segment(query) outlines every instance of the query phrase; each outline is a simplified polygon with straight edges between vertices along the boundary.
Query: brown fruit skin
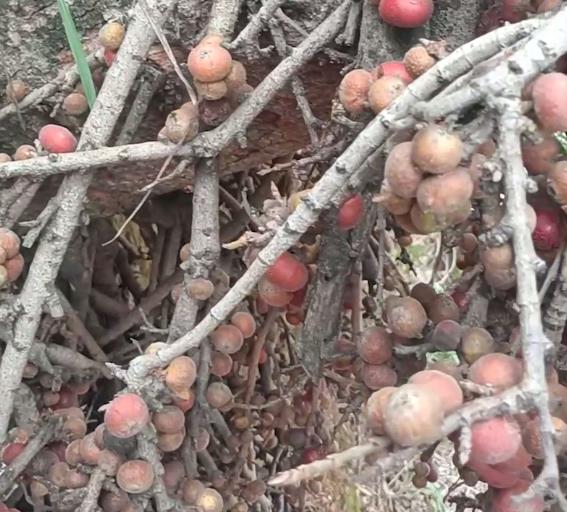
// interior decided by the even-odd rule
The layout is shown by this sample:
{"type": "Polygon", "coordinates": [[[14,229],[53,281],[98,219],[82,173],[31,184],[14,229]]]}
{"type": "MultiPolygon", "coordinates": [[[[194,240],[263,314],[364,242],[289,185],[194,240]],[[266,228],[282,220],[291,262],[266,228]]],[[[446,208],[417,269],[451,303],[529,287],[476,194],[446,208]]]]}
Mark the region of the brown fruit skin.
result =
{"type": "MultiPolygon", "coordinates": [[[[540,459],[544,459],[544,453],[541,441],[541,431],[538,417],[527,421],[522,427],[522,436],[523,444],[528,452],[534,457],[540,459]]],[[[567,431],[567,424],[559,418],[552,416],[551,420],[554,428],[554,436],[556,441],[563,439],[566,439],[567,431]]],[[[561,443],[556,442],[556,453],[560,455],[561,443]]],[[[564,444],[563,449],[566,448],[564,444]]]]}
{"type": "Polygon", "coordinates": [[[567,205],[567,161],[563,161],[556,163],[548,174],[547,178],[548,191],[560,205],[567,205]]]}
{"type": "Polygon", "coordinates": [[[384,425],[386,434],[397,444],[404,447],[414,446],[433,442],[442,436],[441,428],[444,412],[441,400],[429,390],[414,384],[405,384],[392,393],[385,408],[384,417],[384,425]]]}
{"type": "Polygon", "coordinates": [[[567,75],[555,72],[540,75],[533,83],[532,94],[535,112],[541,127],[548,131],[554,132],[559,131],[567,131],[567,103],[564,101],[567,96],[567,75]]]}
{"type": "Polygon", "coordinates": [[[242,63],[233,59],[230,73],[225,77],[224,81],[229,91],[234,91],[238,89],[242,86],[246,84],[247,80],[247,74],[246,69],[242,63]]]}
{"type": "Polygon", "coordinates": [[[558,142],[551,133],[543,133],[543,139],[540,143],[535,144],[527,140],[522,141],[522,158],[525,166],[531,174],[547,174],[552,168],[560,154],[560,147],[558,142]]]}
{"type": "Polygon", "coordinates": [[[235,326],[241,331],[244,338],[249,338],[253,336],[256,331],[256,322],[254,318],[250,313],[241,311],[234,313],[231,318],[231,323],[235,326]]]}
{"type": "Polygon", "coordinates": [[[165,128],[164,134],[171,142],[178,143],[184,140],[190,140],[196,136],[199,130],[199,113],[196,107],[184,107],[173,111],[167,117],[164,128],[165,128]]]}
{"type": "Polygon", "coordinates": [[[100,30],[98,35],[100,43],[105,48],[114,51],[118,50],[121,45],[125,35],[126,30],[124,26],[120,23],[114,21],[105,24],[100,30]]]}
{"type": "Polygon", "coordinates": [[[386,306],[386,313],[388,321],[388,327],[396,335],[406,338],[414,338],[420,336],[427,322],[427,316],[424,308],[417,300],[411,297],[403,297],[390,302],[386,306]]]}
{"type": "Polygon", "coordinates": [[[203,301],[207,300],[211,297],[214,292],[214,286],[212,282],[206,279],[200,278],[194,278],[196,279],[191,279],[187,285],[187,292],[190,297],[203,301]]]}
{"type": "Polygon", "coordinates": [[[88,109],[88,103],[86,98],[83,94],[74,92],[66,96],[64,100],[62,105],[65,112],[70,115],[77,116],[84,114],[88,109]]]}
{"type": "Polygon", "coordinates": [[[485,268],[484,274],[484,278],[488,285],[498,290],[506,291],[512,289],[516,286],[516,273],[514,267],[510,268],[501,269],[497,268],[485,268]]]}
{"type": "Polygon", "coordinates": [[[411,158],[412,150],[412,142],[403,142],[395,146],[390,152],[386,160],[384,170],[384,175],[390,189],[395,190],[397,195],[402,198],[410,199],[416,196],[419,185],[423,178],[422,172],[413,163],[411,158]]]}
{"type": "Polygon", "coordinates": [[[500,417],[496,417],[489,420],[478,422],[473,424],[471,430],[471,450],[470,461],[474,463],[493,464],[503,463],[513,457],[518,451],[522,443],[522,439],[520,429],[516,421],[511,418],[500,417]]]}
{"type": "Polygon", "coordinates": [[[429,69],[435,65],[436,59],[428,53],[425,47],[419,45],[409,49],[404,56],[403,62],[407,70],[412,77],[415,78],[419,77],[429,69]]]}
{"type": "Polygon", "coordinates": [[[226,406],[232,401],[233,397],[232,392],[228,386],[222,383],[218,382],[214,382],[209,385],[206,391],[206,397],[207,401],[212,407],[220,409],[226,406]]]}
{"type": "Polygon", "coordinates": [[[127,494],[124,491],[119,490],[118,489],[116,493],[108,491],[104,491],[101,495],[100,502],[103,512],[123,512],[126,506],[130,505],[130,500],[127,494]]]}
{"type": "Polygon", "coordinates": [[[104,418],[104,423],[108,432],[114,436],[120,438],[128,438],[137,434],[149,423],[150,419],[149,411],[146,404],[140,396],[132,393],[125,393],[114,398],[108,405],[105,411],[104,418]]]}
{"type": "Polygon", "coordinates": [[[512,245],[508,243],[495,247],[486,247],[481,250],[480,254],[480,258],[485,267],[491,269],[507,269],[512,267],[514,263],[514,257],[512,245]]]}
{"type": "Polygon", "coordinates": [[[204,512],[223,512],[224,503],[223,499],[219,492],[214,489],[210,488],[206,488],[199,496],[196,503],[197,507],[204,512]]]}
{"type": "Polygon", "coordinates": [[[459,322],[449,319],[438,322],[433,331],[431,337],[431,341],[435,347],[440,350],[455,350],[458,348],[461,341],[463,330],[459,322]]]}
{"type": "Polygon", "coordinates": [[[197,80],[194,80],[194,85],[197,92],[200,98],[207,100],[217,100],[222,98],[226,96],[228,92],[228,89],[225,81],[211,82],[201,82],[197,80]]]}
{"type": "Polygon", "coordinates": [[[6,97],[12,102],[21,102],[30,91],[30,88],[28,84],[22,80],[15,79],[8,82],[6,88],[6,97]]]}
{"type": "Polygon", "coordinates": [[[471,199],[473,192],[474,185],[470,175],[465,168],[458,168],[445,174],[428,177],[422,180],[417,189],[416,198],[418,205],[424,213],[431,212],[438,216],[447,216],[459,211],[463,203],[471,199]]]}
{"type": "Polygon", "coordinates": [[[242,348],[244,341],[243,333],[235,325],[221,325],[211,333],[210,337],[213,345],[216,350],[226,354],[234,354],[242,348]]]}
{"type": "Polygon", "coordinates": [[[458,322],[460,318],[460,309],[451,296],[447,294],[438,294],[428,307],[427,312],[429,319],[435,324],[437,324],[444,320],[451,320],[458,322]]]}
{"type": "Polygon", "coordinates": [[[37,156],[37,152],[34,146],[26,144],[19,146],[13,156],[14,161],[19,161],[28,159],[33,158],[37,156]]]}
{"type": "Polygon", "coordinates": [[[197,371],[194,361],[189,356],[179,356],[172,361],[166,370],[165,381],[167,386],[178,398],[185,399],[189,399],[190,395],[190,389],[196,379],[197,371]]]}
{"type": "Polygon", "coordinates": [[[214,351],[211,357],[211,367],[210,372],[214,375],[221,378],[229,375],[232,369],[233,364],[233,360],[230,355],[214,351]]]}
{"type": "Polygon", "coordinates": [[[200,495],[204,492],[205,488],[204,484],[198,480],[188,479],[183,482],[182,488],[182,496],[184,502],[190,505],[195,505],[200,495]]]}
{"type": "Polygon", "coordinates": [[[94,432],[85,436],[81,441],[79,449],[82,461],[87,464],[92,465],[97,465],[101,451],[96,445],[94,439],[94,432]]]}
{"type": "Polygon", "coordinates": [[[433,287],[427,283],[419,282],[414,285],[411,290],[410,295],[412,297],[418,301],[422,304],[422,306],[426,307],[437,297],[437,293],[433,287]]]}
{"type": "Polygon", "coordinates": [[[387,386],[375,391],[369,398],[365,406],[365,413],[368,427],[377,435],[385,435],[384,424],[384,412],[389,399],[392,394],[397,388],[391,386],[387,386]]]}
{"type": "Polygon", "coordinates": [[[179,449],[183,443],[186,435],[185,429],[181,430],[181,431],[173,433],[159,433],[157,437],[157,445],[159,449],[165,453],[170,453],[175,451],[179,449]]]}
{"type": "Polygon", "coordinates": [[[185,477],[185,468],[183,463],[179,460],[172,460],[163,464],[164,468],[164,474],[163,476],[164,484],[169,493],[175,494],[179,488],[182,481],[185,477]]]}
{"type": "Polygon", "coordinates": [[[358,348],[358,352],[361,358],[367,363],[374,365],[379,365],[389,361],[392,357],[392,342],[388,333],[381,327],[376,326],[365,329],[362,333],[358,348]]]}
{"type": "Polygon", "coordinates": [[[80,448],[81,440],[77,439],[70,442],[66,448],[65,453],[65,462],[70,466],[75,466],[81,462],[82,458],[80,452],[80,448]]]}
{"type": "Polygon", "coordinates": [[[461,351],[464,358],[467,363],[472,364],[483,355],[491,353],[494,349],[494,340],[491,334],[483,328],[477,327],[468,327],[463,332],[461,340],[461,351]]]}
{"type": "Polygon", "coordinates": [[[155,412],[152,416],[152,422],[158,432],[170,434],[173,433],[178,432],[184,428],[185,424],[185,416],[183,412],[179,407],[172,405],[166,405],[159,411],[155,412]]]}
{"type": "Polygon", "coordinates": [[[428,172],[434,174],[443,174],[453,170],[457,167],[463,155],[463,145],[461,140],[458,135],[441,126],[432,124],[420,129],[413,138],[412,151],[412,161],[424,172],[428,172]]]}
{"type": "Polygon", "coordinates": [[[372,76],[368,71],[361,69],[355,69],[346,74],[341,81],[338,92],[339,100],[347,112],[351,114],[360,114],[365,111],[368,105],[368,96],[372,80],[372,76]]]}
{"type": "Polygon", "coordinates": [[[383,76],[372,83],[368,93],[368,100],[371,108],[374,113],[377,114],[391,105],[397,97],[399,97],[406,87],[405,81],[396,76],[383,76]]]}
{"type": "Polygon", "coordinates": [[[232,109],[230,102],[225,97],[218,100],[209,100],[201,101],[199,105],[199,115],[203,124],[209,127],[216,127],[223,123],[230,116],[232,109]]]}
{"type": "Polygon", "coordinates": [[[220,81],[227,77],[231,71],[232,65],[232,58],[229,52],[220,45],[201,43],[190,51],[187,61],[188,70],[194,78],[202,82],[215,82],[220,81]]]}
{"type": "Polygon", "coordinates": [[[436,370],[423,370],[412,375],[408,382],[412,383],[430,390],[434,394],[440,397],[445,414],[447,415],[456,410],[462,405],[464,400],[463,393],[458,383],[454,378],[447,374],[436,370]]]}
{"type": "Polygon", "coordinates": [[[491,353],[482,356],[475,361],[469,369],[469,379],[478,384],[495,386],[500,391],[519,384],[522,378],[522,365],[518,360],[509,355],[498,353],[491,353]]]}
{"type": "Polygon", "coordinates": [[[116,476],[116,483],[121,489],[130,494],[139,494],[148,491],[154,483],[154,471],[150,463],[144,460],[136,459],[127,461],[119,467],[116,476]]]}
{"type": "Polygon", "coordinates": [[[398,377],[396,371],[385,364],[377,365],[363,364],[361,371],[361,378],[366,386],[373,391],[381,389],[381,388],[395,386],[397,383],[398,377]]]}

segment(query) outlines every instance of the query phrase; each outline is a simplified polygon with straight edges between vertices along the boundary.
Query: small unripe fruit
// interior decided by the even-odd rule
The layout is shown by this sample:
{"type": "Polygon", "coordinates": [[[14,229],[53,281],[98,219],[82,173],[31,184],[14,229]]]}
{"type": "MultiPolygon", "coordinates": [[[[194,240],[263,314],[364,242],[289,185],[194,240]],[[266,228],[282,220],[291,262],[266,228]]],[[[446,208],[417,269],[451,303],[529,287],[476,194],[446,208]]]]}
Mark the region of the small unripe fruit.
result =
{"type": "Polygon", "coordinates": [[[362,333],[358,348],[358,352],[361,357],[366,363],[374,365],[379,365],[389,361],[392,357],[392,341],[386,330],[377,326],[365,329],[362,333]]]}
{"type": "Polygon", "coordinates": [[[232,392],[228,386],[222,383],[218,382],[214,382],[209,385],[206,391],[206,398],[208,403],[213,407],[219,409],[223,408],[231,402],[233,398],[232,392]]]}
{"type": "Polygon", "coordinates": [[[424,25],[431,17],[433,13],[433,4],[432,0],[413,0],[408,2],[407,0],[380,0],[379,7],[379,12],[380,16],[384,22],[396,27],[403,28],[415,28],[424,25]]]}
{"type": "Polygon", "coordinates": [[[65,127],[53,124],[49,124],[42,127],[39,132],[38,137],[40,143],[45,150],[50,153],[67,153],[75,151],[77,144],[77,140],[73,134],[65,127]]]}
{"type": "Polygon", "coordinates": [[[384,175],[390,189],[395,192],[397,196],[408,199],[415,197],[417,193],[418,187],[423,178],[421,170],[415,166],[411,158],[412,152],[412,142],[404,142],[395,146],[390,152],[386,160],[384,170],[384,175]]]}
{"type": "Polygon", "coordinates": [[[156,412],[152,415],[152,422],[158,432],[171,434],[183,430],[185,423],[185,416],[183,412],[179,407],[171,405],[166,405],[160,410],[156,412]]]}
{"type": "Polygon", "coordinates": [[[182,494],[184,502],[190,505],[196,505],[199,497],[205,490],[205,486],[201,481],[192,479],[188,479],[183,483],[182,488],[182,494]]]}
{"type": "Polygon", "coordinates": [[[253,336],[256,331],[256,323],[254,318],[251,314],[247,312],[241,311],[233,314],[231,318],[231,323],[235,326],[241,331],[244,338],[249,338],[253,336]]]}
{"type": "Polygon", "coordinates": [[[199,130],[199,113],[197,107],[193,106],[183,106],[185,107],[173,111],[169,114],[166,120],[164,133],[169,140],[175,143],[178,143],[185,140],[191,140],[196,136],[199,130]]]}
{"type": "Polygon", "coordinates": [[[131,393],[127,393],[118,396],[111,401],[105,410],[104,421],[107,431],[114,436],[120,438],[128,438],[137,434],[149,423],[150,419],[149,411],[145,402],[139,395],[131,393]]]}
{"type": "Polygon", "coordinates": [[[201,82],[195,79],[194,84],[195,88],[200,98],[207,100],[217,100],[222,98],[226,96],[228,92],[227,86],[225,81],[211,82],[201,82]]]}
{"type": "Polygon", "coordinates": [[[18,147],[12,158],[16,161],[19,161],[28,159],[33,158],[37,156],[37,152],[34,146],[24,144],[18,147]]]}
{"type": "Polygon", "coordinates": [[[406,87],[406,83],[400,78],[396,76],[383,76],[372,83],[368,93],[368,100],[371,108],[374,113],[377,114],[388,107],[399,97],[406,87]]]}
{"type": "Polygon", "coordinates": [[[406,53],[403,60],[405,67],[411,76],[415,78],[420,76],[436,64],[436,59],[430,55],[425,47],[419,45],[409,49],[406,53]]]}
{"type": "Polygon", "coordinates": [[[402,298],[395,298],[386,305],[386,313],[388,322],[388,326],[393,333],[404,338],[412,338],[420,336],[427,322],[427,315],[422,305],[416,300],[411,297],[404,297],[402,298]]]}
{"type": "Polygon", "coordinates": [[[99,40],[102,46],[107,49],[115,51],[120,47],[124,38],[125,34],[125,27],[121,24],[117,22],[114,21],[107,23],[100,29],[99,34],[99,40]]]}
{"type": "Polygon", "coordinates": [[[431,124],[419,130],[414,137],[412,145],[412,161],[424,172],[428,172],[434,174],[442,174],[453,170],[458,166],[463,154],[463,145],[459,136],[455,133],[439,125],[431,124]]]}
{"type": "Polygon", "coordinates": [[[364,204],[361,194],[357,194],[345,200],[339,208],[337,215],[337,225],[339,229],[346,231],[354,228],[358,223],[362,217],[364,210],[364,204]]]}
{"type": "Polygon", "coordinates": [[[402,61],[387,61],[382,63],[377,66],[373,73],[375,80],[384,76],[395,76],[403,80],[406,85],[412,82],[413,78],[408,71],[402,61]]]}
{"type": "Polygon", "coordinates": [[[556,72],[541,75],[534,81],[532,91],[532,96],[534,104],[534,109],[540,125],[546,130],[551,131],[567,131],[567,104],[564,99],[567,95],[567,75],[556,72]]]}
{"type": "Polygon", "coordinates": [[[81,93],[74,92],[66,96],[64,100],[62,105],[65,112],[70,115],[77,116],[84,114],[88,109],[88,103],[85,95],[81,93]]]}
{"type": "Polygon", "coordinates": [[[230,54],[226,49],[219,45],[211,44],[199,44],[190,51],[187,61],[188,70],[194,78],[202,82],[217,82],[222,80],[228,76],[231,71],[232,65],[232,58],[230,54]]]}
{"type": "Polygon", "coordinates": [[[347,73],[343,78],[340,84],[338,93],[340,101],[346,111],[352,114],[360,114],[367,108],[369,91],[372,81],[372,76],[368,71],[361,69],[355,69],[347,73]]]}
{"type": "Polygon", "coordinates": [[[131,494],[139,494],[148,491],[154,483],[154,471],[150,463],[144,460],[129,460],[121,465],[118,470],[116,476],[116,484],[123,490],[131,494]]]}
{"type": "Polygon", "coordinates": [[[189,356],[179,356],[174,359],[166,369],[165,382],[168,388],[178,397],[184,399],[188,399],[190,389],[196,379],[197,371],[194,361],[189,356]]]}
{"type": "Polygon", "coordinates": [[[478,327],[470,327],[465,329],[462,336],[461,349],[463,356],[470,365],[482,356],[491,353],[494,349],[494,340],[491,334],[485,329],[478,327]]]}
{"type": "Polygon", "coordinates": [[[305,265],[289,252],[284,252],[268,269],[265,274],[268,280],[285,291],[292,292],[302,289],[307,283],[309,275],[305,265]]]}
{"type": "Polygon", "coordinates": [[[518,360],[509,355],[498,353],[490,353],[482,356],[473,363],[469,370],[469,379],[478,384],[492,386],[501,391],[520,383],[522,376],[522,365],[518,360]]]}

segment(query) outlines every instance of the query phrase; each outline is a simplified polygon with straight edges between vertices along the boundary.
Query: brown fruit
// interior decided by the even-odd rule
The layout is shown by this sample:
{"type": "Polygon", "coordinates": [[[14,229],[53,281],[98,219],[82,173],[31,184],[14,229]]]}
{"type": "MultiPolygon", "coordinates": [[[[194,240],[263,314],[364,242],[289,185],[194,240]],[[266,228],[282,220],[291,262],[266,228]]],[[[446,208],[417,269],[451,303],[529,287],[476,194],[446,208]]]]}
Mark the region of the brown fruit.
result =
{"type": "Polygon", "coordinates": [[[410,211],[412,204],[412,199],[399,197],[388,190],[384,190],[383,186],[383,191],[377,196],[373,197],[373,202],[382,206],[390,213],[396,215],[402,215],[406,214],[410,211]]]}
{"type": "Polygon", "coordinates": [[[48,475],[48,479],[55,485],[59,487],[63,487],[65,485],[67,473],[71,470],[70,469],[66,462],[56,462],[49,470],[48,475]]]}
{"type": "Polygon", "coordinates": [[[173,433],[178,432],[184,428],[185,424],[185,416],[183,412],[179,407],[172,405],[166,405],[160,410],[154,413],[152,417],[152,422],[159,433],[173,433]]]}
{"type": "Polygon", "coordinates": [[[409,49],[404,56],[403,61],[405,67],[412,77],[416,78],[420,76],[436,64],[436,59],[428,53],[425,47],[419,45],[409,49]]]}
{"type": "Polygon", "coordinates": [[[378,435],[385,435],[384,424],[384,412],[388,401],[391,395],[397,388],[390,386],[388,387],[384,387],[375,392],[371,395],[366,403],[365,412],[367,424],[374,433],[378,435]]]}
{"type": "Polygon", "coordinates": [[[81,441],[79,449],[82,461],[86,464],[91,465],[97,465],[101,451],[96,445],[94,439],[94,432],[85,436],[81,441]]]}
{"type": "Polygon", "coordinates": [[[181,248],[179,252],[179,257],[180,261],[184,262],[188,260],[190,255],[190,243],[185,243],[181,248]]]}
{"type": "Polygon", "coordinates": [[[429,390],[434,394],[440,397],[444,411],[446,415],[451,413],[458,409],[463,403],[463,393],[458,383],[454,378],[447,374],[436,370],[423,370],[412,375],[408,382],[412,383],[429,390]]]}
{"type": "Polygon", "coordinates": [[[246,69],[242,63],[233,59],[229,74],[225,77],[224,81],[228,89],[232,91],[236,90],[247,83],[247,74],[246,69]]]}
{"type": "Polygon", "coordinates": [[[62,105],[65,112],[70,115],[77,116],[84,114],[89,108],[88,104],[87,99],[84,94],[73,92],[66,96],[64,100],[62,105]]]}
{"type": "Polygon", "coordinates": [[[190,397],[190,389],[196,378],[196,366],[193,360],[187,356],[179,356],[174,359],[166,369],[165,382],[167,386],[178,398],[187,399],[190,397]]]}
{"type": "Polygon", "coordinates": [[[374,365],[379,365],[389,361],[392,357],[392,342],[388,333],[381,327],[376,326],[365,329],[362,333],[358,348],[358,352],[361,358],[367,363],[374,365]]]}
{"type": "Polygon", "coordinates": [[[116,476],[116,482],[119,487],[126,492],[132,494],[139,494],[148,491],[154,483],[154,471],[150,463],[144,460],[137,459],[135,460],[130,460],[122,464],[118,469],[116,476]]]}
{"type": "Polygon", "coordinates": [[[179,449],[182,445],[186,435],[185,429],[177,432],[171,433],[159,433],[157,437],[157,445],[159,449],[165,453],[170,453],[175,451],[179,449]]]}
{"type": "Polygon", "coordinates": [[[360,114],[368,107],[368,96],[372,80],[371,74],[367,71],[362,69],[354,69],[346,74],[340,83],[338,93],[339,99],[346,111],[352,114],[360,114]]]}
{"type": "Polygon", "coordinates": [[[398,380],[397,373],[393,369],[388,366],[383,364],[377,365],[363,364],[361,371],[361,378],[367,387],[372,390],[378,390],[384,387],[396,386],[398,380]]]}
{"type": "Polygon", "coordinates": [[[514,256],[511,244],[508,243],[503,245],[495,247],[486,247],[481,250],[480,254],[480,258],[485,267],[489,269],[507,269],[512,267],[514,263],[514,256]]]}
{"type": "MultiPolygon", "coordinates": [[[[541,428],[538,418],[534,418],[527,421],[522,427],[522,437],[523,443],[527,451],[534,457],[540,459],[544,459],[544,453],[541,441],[541,428]]],[[[559,418],[552,416],[552,422],[554,429],[554,434],[555,440],[567,439],[567,424],[559,418]]],[[[556,451],[559,455],[560,450],[561,446],[556,446],[556,451]]]]}
{"type": "Polygon", "coordinates": [[[371,85],[368,94],[368,100],[371,108],[376,115],[391,105],[397,97],[399,97],[406,87],[406,83],[399,77],[389,75],[391,76],[384,76],[374,81],[371,85]]]}
{"type": "Polygon", "coordinates": [[[560,145],[552,133],[543,133],[543,138],[541,142],[535,144],[526,139],[522,143],[522,154],[523,162],[525,166],[531,174],[546,174],[551,170],[560,153],[560,145]]]}
{"type": "Polygon", "coordinates": [[[209,385],[206,391],[206,398],[208,403],[213,407],[218,409],[223,408],[229,404],[233,399],[232,392],[228,386],[223,383],[216,382],[209,384],[209,385]]]}
{"type": "Polygon", "coordinates": [[[532,94],[535,112],[541,126],[545,130],[553,132],[560,131],[567,131],[567,104],[564,99],[567,95],[567,75],[555,72],[540,75],[533,83],[532,94]]]}
{"type": "Polygon", "coordinates": [[[468,327],[463,332],[461,342],[461,351],[467,363],[472,364],[482,356],[491,353],[494,349],[494,340],[491,334],[483,328],[477,327],[468,327]]]}
{"type": "Polygon", "coordinates": [[[211,367],[210,372],[214,375],[221,378],[226,376],[232,371],[233,361],[230,355],[224,353],[218,352],[213,352],[211,359],[211,367]]]}
{"type": "Polygon", "coordinates": [[[4,153],[0,153],[0,165],[4,163],[7,163],[12,161],[12,159],[9,154],[4,153]]]}
{"type": "Polygon", "coordinates": [[[205,44],[201,43],[191,50],[187,60],[187,64],[189,71],[194,78],[202,82],[217,82],[222,80],[228,76],[232,68],[232,58],[229,52],[221,46],[216,44],[205,44]]]}
{"type": "Polygon", "coordinates": [[[409,199],[416,196],[419,184],[423,178],[422,173],[413,163],[411,158],[412,150],[412,142],[403,142],[395,146],[390,152],[386,160],[384,170],[384,175],[390,189],[395,191],[398,196],[404,198],[409,199]]]}
{"type": "Polygon", "coordinates": [[[252,86],[246,83],[239,86],[235,89],[229,89],[228,93],[227,98],[231,107],[235,108],[245,101],[251,94],[255,90],[252,86]]]}
{"type": "Polygon", "coordinates": [[[171,142],[178,143],[182,141],[193,139],[197,134],[199,130],[199,113],[197,107],[187,107],[189,106],[172,111],[168,116],[164,125],[165,130],[164,132],[166,136],[171,142]]]}
{"type": "Polygon", "coordinates": [[[250,313],[244,311],[240,311],[233,314],[230,321],[235,326],[241,331],[244,338],[249,338],[253,336],[256,331],[256,322],[254,318],[250,313]]]}
{"type": "Polygon", "coordinates": [[[124,461],[124,458],[119,454],[107,449],[105,449],[100,452],[98,459],[98,465],[103,471],[107,476],[115,476],[119,468],[124,461]]]}
{"type": "Polygon", "coordinates": [[[493,386],[500,391],[519,384],[522,378],[522,365],[518,360],[511,356],[499,353],[492,353],[481,356],[471,366],[469,370],[469,379],[478,384],[493,386]]]}
{"type": "Polygon", "coordinates": [[[242,488],[241,493],[241,497],[245,499],[248,503],[252,504],[258,501],[265,493],[267,489],[266,485],[263,481],[259,480],[255,480],[248,483],[242,488]]]}
{"type": "Polygon", "coordinates": [[[440,350],[456,350],[460,343],[463,331],[461,325],[452,319],[447,319],[438,322],[433,331],[431,337],[431,341],[435,347],[440,350]]]}
{"type": "Polygon", "coordinates": [[[74,440],[82,438],[87,432],[87,425],[84,419],[80,418],[73,417],[66,419],[62,427],[63,433],[67,435],[70,439],[74,440]]]}
{"type": "Polygon", "coordinates": [[[65,462],[70,466],[75,466],[81,462],[82,458],[80,453],[80,449],[81,439],[76,439],[72,441],[67,446],[65,450],[65,462]]]}
{"type": "Polygon", "coordinates": [[[186,287],[188,295],[193,298],[199,300],[204,301],[209,299],[213,295],[214,291],[214,284],[210,281],[206,279],[200,278],[196,278],[190,280],[186,287]]]}
{"type": "Polygon", "coordinates": [[[103,512],[124,512],[125,507],[130,504],[130,500],[127,494],[122,491],[117,489],[116,492],[107,491],[103,491],[101,495],[100,502],[103,512]]]}
{"type": "Polygon", "coordinates": [[[30,91],[30,87],[25,81],[17,79],[13,79],[8,82],[6,86],[6,97],[12,102],[19,102],[23,100],[27,95],[30,91]]]}
{"type": "Polygon", "coordinates": [[[385,408],[384,417],[384,425],[387,435],[397,444],[403,446],[415,446],[433,442],[442,436],[441,427],[444,414],[444,410],[441,401],[437,396],[427,389],[414,384],[405,384],[392,393],[385,408]]]}
{"type": "Polygon", "coordinates": [[[555,164],[547,175],[548,190],[557,202],[562,205],[567,205],[567,161],[562,161],[555,164]]]}
{"type": "Polygon", "coordinates": [[[215,349],[220,352],[228,354],[233,354],[239,351],[242,347],[244,342],[243,333],[235,325],[221,325],[211,333],[210,338],[215,349]]]}
{"type": "Polygon", "coordinates": [[[20,248],[20,240],[17,234],[9,229],[0,227],[0,246],[5,252],[6,259],[10,259],[15,257],[19,254],[20,248]]]}
{"type": "Polygon", "coordinates": [[[474,463],[495,464],[502,463],[513,457],[518,451],[522,443],[522,439],[520,429],[516,421],[511,418],[501,417],[497,417],[484,421],[478,422],[473,424],[471,430],[471,450],[470,461],[474,463]]]}
{"type": "Polygon", "coordinates": [[[459,136],[455,133],[442,126],[431,124],[419,130],[414,137],[412,145],[412,161],[424,172],[428,172],[434,174],[442,174],[453,170],[458,166],[463,154],[463,145],[459,136]]]}
{"type": "Polygon", "coordinates": [[[414,203],[410,211],[410,218],[418,233],[423,234],[429,234],[442,231],[452,224],[445,218],[438,217],[432,212],[423,212],[417,203],[414,203]]]}
{"type": "Polygon", "coordinates": [[[126,32],[125,28],[122,24],[115,21],[113,21],[105,24],[100,30],[98,35],[101,45],[105,48],[114,51],[118,50],[120,47],[124,38],[126,32]]]}
{"type": "Polygon", "coordinates": [[[65,476],[65,480],[64,487],[71,489],[77,489],[82,488],[88,485],[89,481],[89,475],[86,474],[75,469],[70,469],[65,476]]]}
{"type": "Polygon", "coordinates": [[[516,273],[514,267],[510,268],[485,268],[484,275],[485,280],[489,286],[491,286],[496,289],[505,291],[514,288],[516,284],[516,273]]]}
{"type": "Polygon", "coordinates": [[[13,156],[14,161],[19,161],[33,158],[37,156],[37,152],[34,146],[24,144],[24,145],[19,146],[13,156]]]}
{"type": "Polygon", "coordinates": [[[214,489],[210,488],[205,488],[202,492],[197,499],[196,504],[199,509],[203,512],[223,512],[224,503],[223,499],[219,492],[214,489]]]}
{"type": "Polygon", "coordinates": [[[230,116],[232,109],[230,102],[225,97],[218,100],[204,100],[199,103],[199,114],[202,121],[207,127],[216,127],[223,123],[230,116]]]}
{"type": "Polygon", "coordinates": [[[196,505],[197,501],[200,496],[205,490],[205,485],[201,481],[192,479],[186,479],[182,485],[182,494],[184,502],[190,505],[196,505]]]}
{"type": "Polygon", "coordinates": [[[222,98],[226,96],[228,92],[227,86],[225,81],[211,82],[201,82],[197,80],[194,80],[194,85],[197,92],[200,98],[207,100],[217,100],[222,98]]]}
{"type": "Polygon", "coordinates": [[[460,309],[451,296],[447,294],[438,294],[428,307],[427,312],[429,318],[435,325],[444,320],[451,320],[458,322],[460,318],[460,309]]]}
{"type": "Polygon", "coordinates": [[[171,494],[176,494],[179,488],[181,483],[185,477],[185,468],[183,463],[179,460],[172,460],[163,464],[164,468],[164,473],[163,478],[164,484],[167,490],[171,494]]]}
{"type": "Polygon", "coordinates": [[[411,290],[410,295],[412,297],[418,301],[423,305],[421,306],[427,307],[437,297],[437,293],[433,287],[427,283],[423,282],[419,282],[414,285],[411,290]]]}
{"type": "Polygon", "coordinates": [[[422,305],[415,299],[411,297],[404,297],[393,300],[386,304],[386,312],[389,329],[396,335],[406,338],[414,338],[420,336],[427,322],[427,315],[422,305]]]}
{"type": "Polygon", "coordinates": [[[114,436],[120,438],[126,438],[134,436],[140,432],[149,423],[150,419],[149,411],[145,402],[139,395],[132,393],[126,393],[116,397],[110,402],[106,408],[104,416],[104,423],[107,431],[114,436]]]}
{"type": "Polygon", "coordinates": [[[461,238],[459,242],[459,246],[463,253],[468,254],[475,252],[478,247],[478,238],[472,233],[464,233],[461,238]]]}
{"type": "Polygon", "coordinates": [[[417,189],[416,199],[419,206],[423,212],[431,212],[438,216],[447,216],[459,211],[462,207],[463,203],[470,200],[473,192],[473,182],[470,175],[465,168],[458,168],[445,174],[428,177],[422,180],[417,189]]]}

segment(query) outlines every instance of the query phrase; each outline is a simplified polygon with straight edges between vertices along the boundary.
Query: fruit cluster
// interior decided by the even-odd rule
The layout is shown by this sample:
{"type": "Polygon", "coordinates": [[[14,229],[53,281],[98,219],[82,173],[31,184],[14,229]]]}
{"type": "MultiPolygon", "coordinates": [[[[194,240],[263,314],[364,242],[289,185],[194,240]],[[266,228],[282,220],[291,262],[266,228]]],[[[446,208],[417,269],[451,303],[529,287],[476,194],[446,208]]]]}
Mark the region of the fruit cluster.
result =
{"type": "Polygon", "coordinates": [[[20,239],[14,232],[6,228],[0,228],[0,288],[16,281],[23,271],[24,267],[24,259],[20,252],[20,239]]]}

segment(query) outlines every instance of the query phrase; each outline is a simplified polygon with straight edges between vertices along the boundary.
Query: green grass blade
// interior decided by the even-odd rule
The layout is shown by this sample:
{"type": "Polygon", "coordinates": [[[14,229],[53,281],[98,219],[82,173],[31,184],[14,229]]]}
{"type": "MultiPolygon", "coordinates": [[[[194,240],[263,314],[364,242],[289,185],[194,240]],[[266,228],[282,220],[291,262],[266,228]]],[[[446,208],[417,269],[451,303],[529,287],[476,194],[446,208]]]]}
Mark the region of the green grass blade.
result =
{"type": "Polygon", "coordinates": [[[567,132],[563,133],[557,133],[555,134],[556,138],[559,142],[562,148],[563,153],[567,155],[567,132]]]}
{"type": "Polygon", "coordinates": [[[66,0],[58,0],[58,5],[69,46],[73,55],[84,91],[90,108],[93,106],[96,98],[96,92],[92,76],[81,41],[81,37],[77,31],[71,12],[66,0]]]}

